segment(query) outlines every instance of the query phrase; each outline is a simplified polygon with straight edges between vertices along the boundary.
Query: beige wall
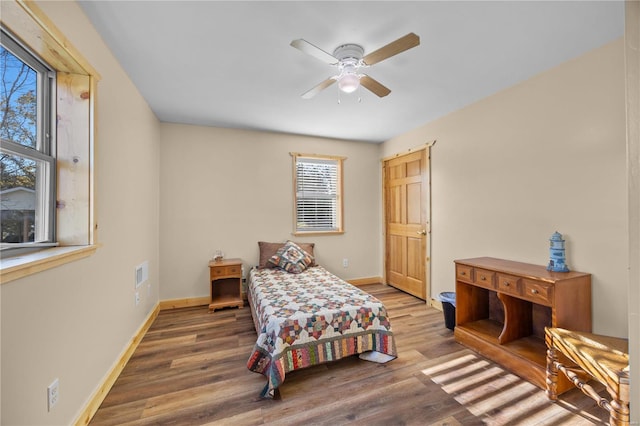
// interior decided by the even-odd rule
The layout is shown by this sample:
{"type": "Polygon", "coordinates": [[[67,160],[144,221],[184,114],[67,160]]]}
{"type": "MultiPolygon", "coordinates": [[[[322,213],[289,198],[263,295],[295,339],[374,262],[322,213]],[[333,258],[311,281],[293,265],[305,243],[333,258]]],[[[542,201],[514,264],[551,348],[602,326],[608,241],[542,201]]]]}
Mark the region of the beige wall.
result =
{"type": "Polygon", "coordinates": [[[291,151],[345,156],[345,235],[304,238],[317,242],[318,262],[347,279],[382,275],[381,236],[380,158],[438,139],[432,151],[432,296],[453,287],[453,258],[488,255],[544,264],[548,261],[548,238],[555,229],[567,238],[568,264],[574,269],[593,273],[595,332],[626,335],[628,224],[625,159],[623,42],[615,42],[503,92],[386,142],[383,146],[298,136],[159,123],[75,3],[40,1],[39,5],[99,72],[96,196],[101,247],[94,256],[1,286],[1,424],[68,424],[74,420],[158,300],[208,295],[206,263],[218,247],[229,257],[243,257],[247,266],[257,262],[257,241],[291,239],[291,151]],[[142,304],[134,306],[134,267],[147,259],[150,266],[150,290],[142,289],[142,304]],[[46,412],[46,387],[57,377],[60,381],[60,401],[51,413],[46,412]],[[350,259],[349,269],[341,267],[344,256],[350,259]]]}
{"type": "Polygon", "coordinates": [[[159,122],[111,54],[75,2],[37,2],[41,8],[101,75],[97,100],[98,128],[96,136],[96,201],[98,224],[98,240],[102,245],[94,256],[22,279],[1,285],[2,394],[0,423],[8,425],[56,425],[69,424],[74,420],[158,301],[159,217],[159,122]],[[135,266],[149,260],[149,289],[142,288],[142,302],[136,307],[134,301],[135,266]],[[59,402],[51,412],[47,412],[46,388],[55,378],[59,378],[60,394],[59,402]]]}
{"type": "Polygon", "coordinates": [[[160,234],[161,260],[161,300],[209,295],[207,263],[217,249],[221,249],[227,258],[238,257],[243,259],[246,270],[258,262],[258,241],[283,241],[287,239],[315,242],[317,262],[346,279],[380,276],[380,177],[379,146],[375,144],[324,139],[292,135],[162,123],[161,128],[161,230],[160,234]],[[313,153],[348,157],[344,162],[344,224],[346,232],[342,235],[301,237],[292,236],[293,218],[292,158],[290,152],[313,153]],[[349,258],[349,268],[342,267],[342,258],[349,258]]]}
{"type": "Polygon", "coordinates": [[[454,288],[454,259],[481,256],[489,256],[545,265],[549,258],[549,237],[556,230],[566,238],[567,262],[571,269],[592,273],[594,332],[620,336],[627,336],[628,233],[625,158],[625,100],[623,42],[618,40],[524,82],[386,142],[383,147],[383,155],[389,155],[434,139],[438,141],[432,149],[432,296],[454,288]]]}

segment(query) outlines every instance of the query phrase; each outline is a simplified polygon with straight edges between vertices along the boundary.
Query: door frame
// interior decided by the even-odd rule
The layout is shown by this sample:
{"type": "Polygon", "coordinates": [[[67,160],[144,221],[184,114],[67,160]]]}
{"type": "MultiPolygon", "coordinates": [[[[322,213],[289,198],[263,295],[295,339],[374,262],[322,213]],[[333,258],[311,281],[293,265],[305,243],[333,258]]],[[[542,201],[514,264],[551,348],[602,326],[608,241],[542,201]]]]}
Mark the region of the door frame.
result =
{"type": "Polygon", "coordinates": [[[390,160],[419,151],[424,150],[427,168],[424,178],[426,180],[427,192],[424,202],[425,206],[427,239],[425,245],[425,256],[424,263],[425,283],[426,289],[425,293],[427,306],[433,306],[433,299],[431,296],[431,232],[432,225],[431,216],[431,149],[435,144],[437,140],[433,140],[415,148],[411,148],[405,151],[382,158],[380,162],[382,182],[381,180],[382,192],[381,206],[382,212],[382,240],[383,244],[382,257],[382,263],[383,269],[382,273],[383,283],[387,286],[387,246],[386,242],[387,238],[386,191],[386,172],[385,163],[390,160]]]}

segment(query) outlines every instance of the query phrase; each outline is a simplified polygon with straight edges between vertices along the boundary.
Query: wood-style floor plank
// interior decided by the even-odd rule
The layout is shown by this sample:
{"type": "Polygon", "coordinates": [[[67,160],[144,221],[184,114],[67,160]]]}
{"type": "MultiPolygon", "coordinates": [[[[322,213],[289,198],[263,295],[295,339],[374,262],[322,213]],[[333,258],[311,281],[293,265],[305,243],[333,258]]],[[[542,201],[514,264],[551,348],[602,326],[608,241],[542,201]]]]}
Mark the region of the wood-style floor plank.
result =
{"type": "Polygon", "coordinates": [[[426,306],[422,301],[388,286],[373,284],[362,287],[383,301],[388,309],[396,339],[399,357],[386,364],[377,364],[354,357],[289,373],[280,389],[280,400],[260,399],[259,394],[267,381],[264,377],[247,369],[246,364],[256,339],[250,309],[223,309],[209,314],[207,306],[161,311],[92,420],[91,425],[324,425],[515,425],[575,425],[606,424],[608,414],[577,389],[564,393],[556,404],[548,400],[543,391],[456,342],[451,331],[445,328],[442,313],[426,306]]]}

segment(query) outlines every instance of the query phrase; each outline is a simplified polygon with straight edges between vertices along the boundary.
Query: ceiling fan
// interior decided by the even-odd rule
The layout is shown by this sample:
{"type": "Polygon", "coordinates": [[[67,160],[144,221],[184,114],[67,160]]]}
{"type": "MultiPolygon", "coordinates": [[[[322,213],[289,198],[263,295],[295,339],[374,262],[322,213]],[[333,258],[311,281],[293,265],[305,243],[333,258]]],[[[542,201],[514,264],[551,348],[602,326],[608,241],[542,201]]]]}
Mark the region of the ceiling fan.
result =
{"type": "Polygon", "coordinates": [[[341,90],[346,93],[350,93],[354,91],[361,85],[379,97],[385,97],[392,91],[368,75],[360,73],[360,69],[368,67],[421,44],[418,35],[410,33],[366,55],[362,46],[355,44],[344,44],[339,46],[330,54],[303,39],[295,39],[290,45],[322,61],[338,68],[338,74],[328,78],[303,94],[302,98],[309,99],[336,82],[341,90]]]}

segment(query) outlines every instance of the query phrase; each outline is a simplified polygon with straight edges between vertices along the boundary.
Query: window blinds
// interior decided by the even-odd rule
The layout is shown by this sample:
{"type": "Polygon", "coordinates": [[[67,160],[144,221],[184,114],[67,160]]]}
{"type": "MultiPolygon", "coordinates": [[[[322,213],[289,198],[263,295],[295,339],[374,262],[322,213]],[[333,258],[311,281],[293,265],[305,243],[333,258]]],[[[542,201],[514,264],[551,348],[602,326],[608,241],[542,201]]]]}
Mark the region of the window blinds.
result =
{"type": "Polygon", "coordinates": [[[296,163],[296,210],[297,220],[296,225],[297,231],[339,231],[338,191],[339,161],[328,159],[298,157],[296,163]]]}

